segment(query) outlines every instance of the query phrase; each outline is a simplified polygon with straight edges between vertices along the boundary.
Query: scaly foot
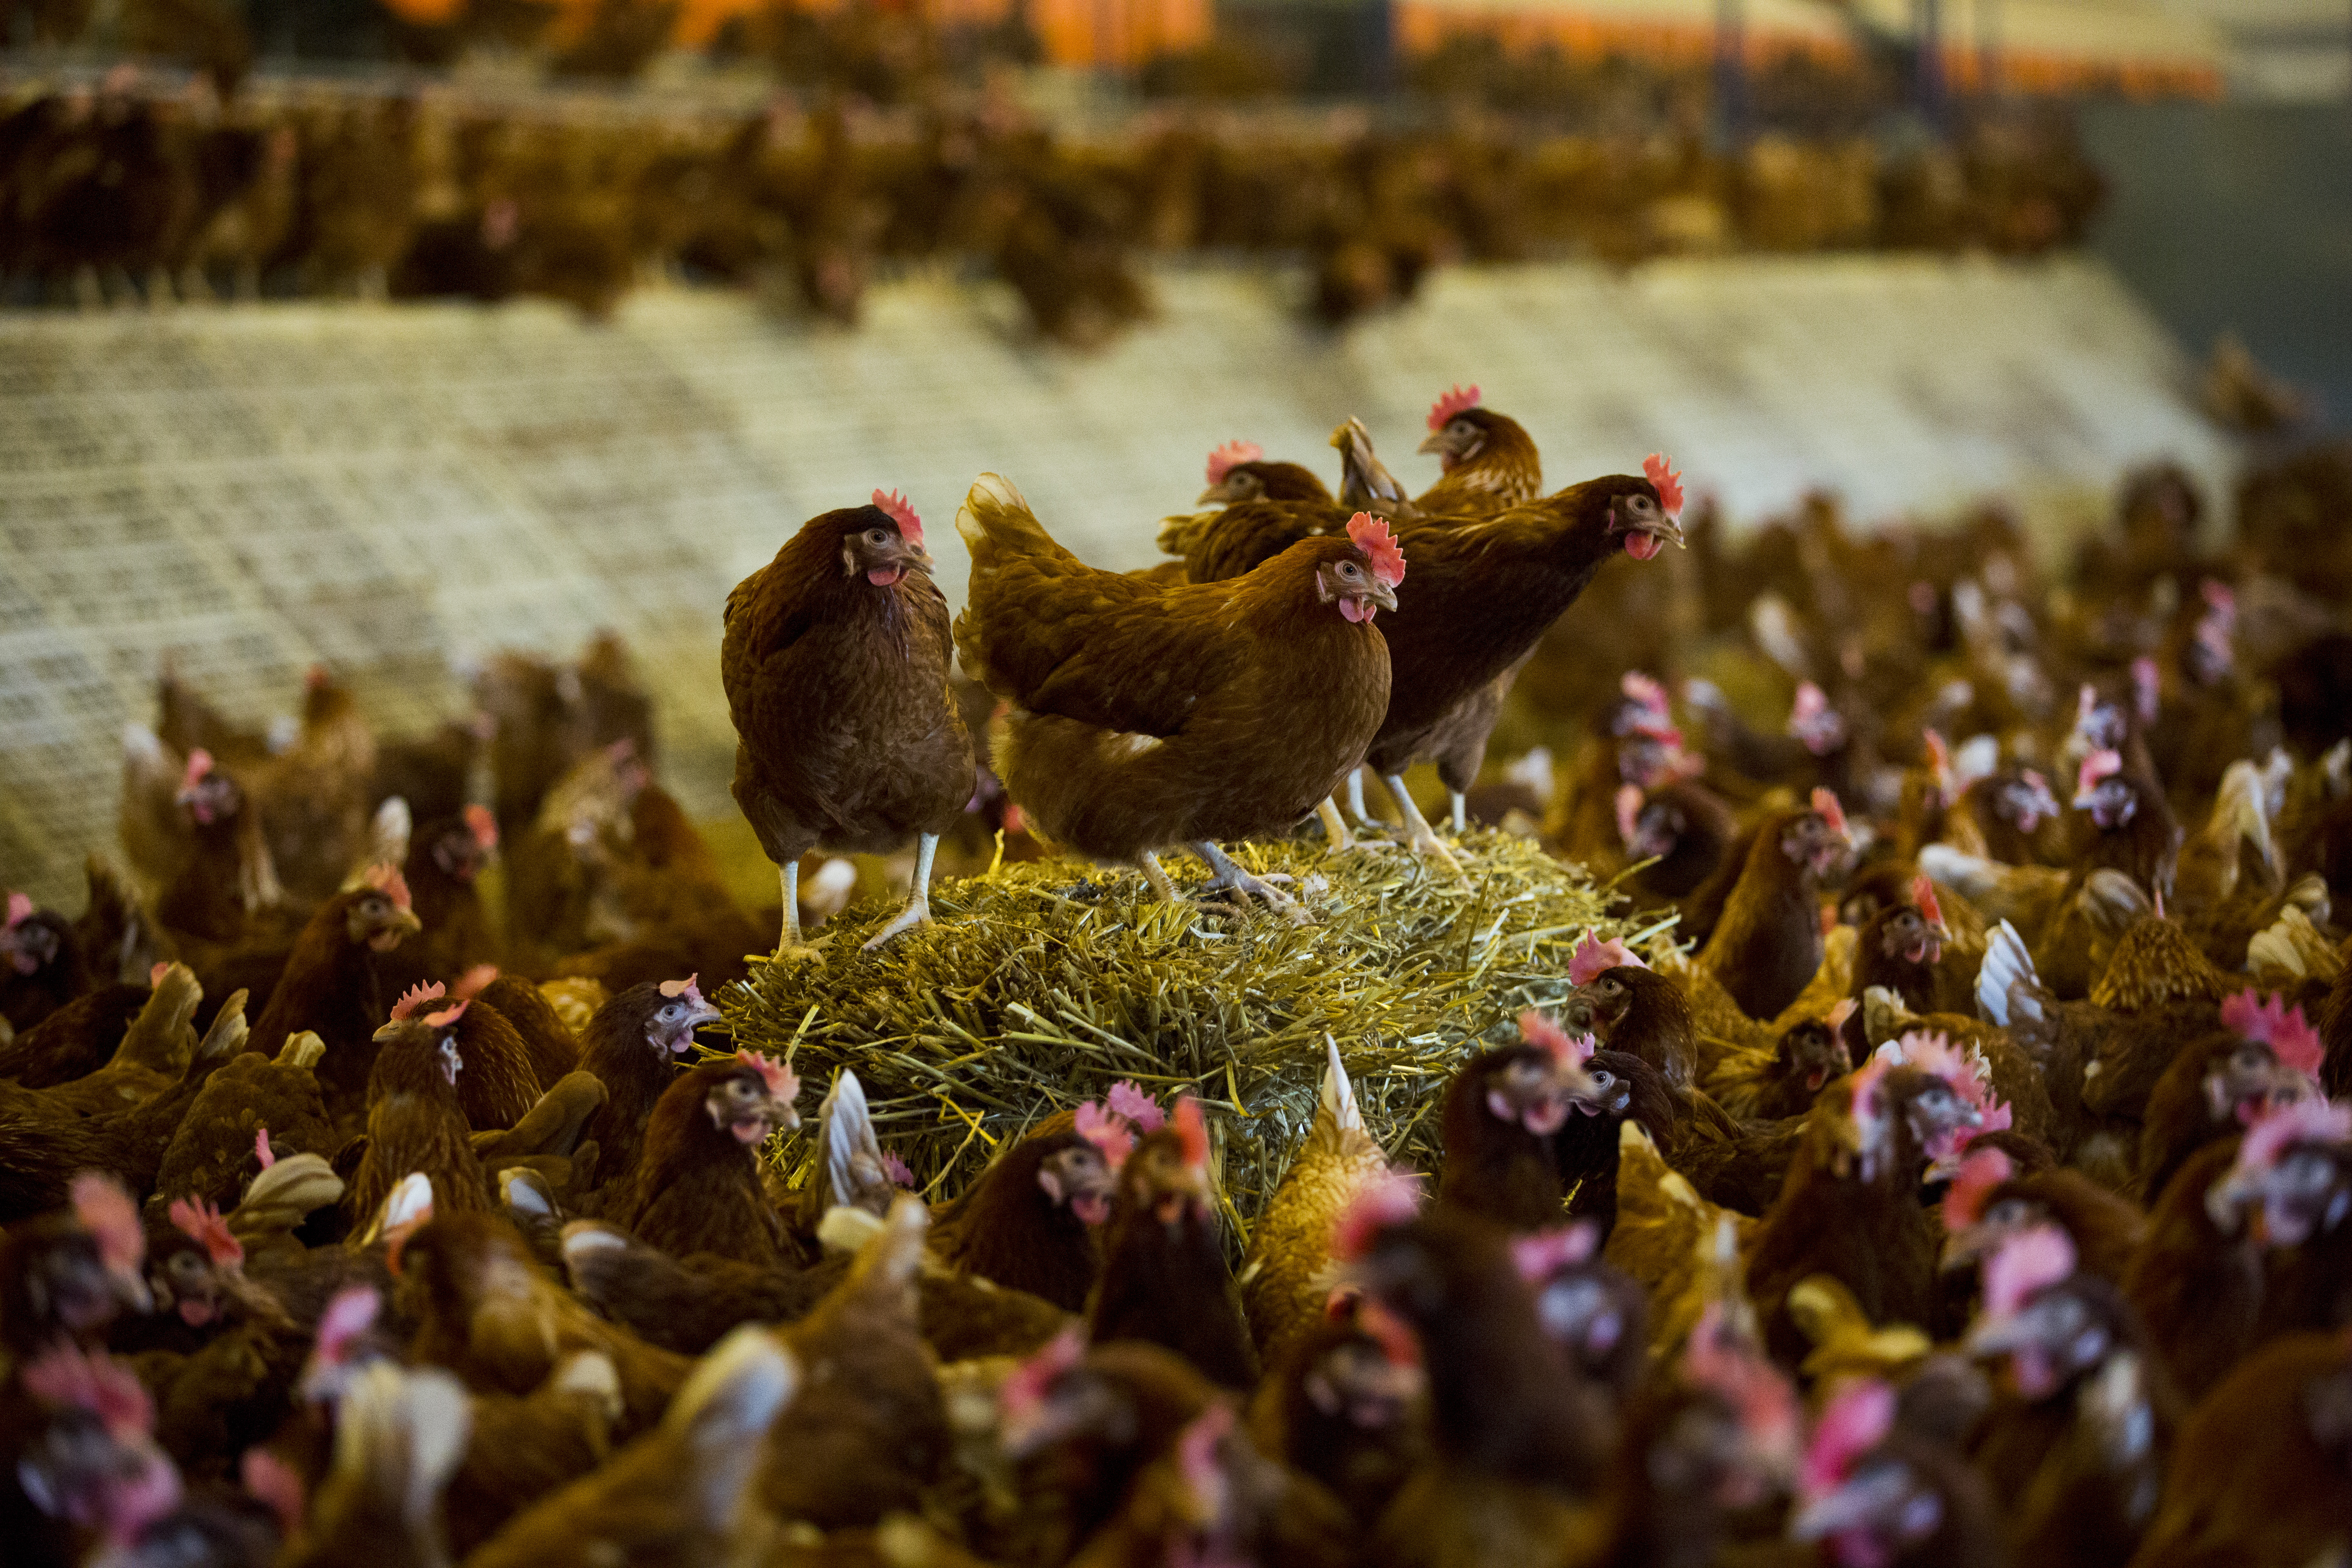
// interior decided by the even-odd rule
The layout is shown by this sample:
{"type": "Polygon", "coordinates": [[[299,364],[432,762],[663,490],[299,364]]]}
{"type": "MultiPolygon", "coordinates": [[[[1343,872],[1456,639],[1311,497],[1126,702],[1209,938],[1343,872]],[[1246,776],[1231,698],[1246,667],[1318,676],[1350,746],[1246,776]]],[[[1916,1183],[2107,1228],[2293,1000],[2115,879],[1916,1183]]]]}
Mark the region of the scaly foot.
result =
{"type": "Polygon", "coordinates": [[[872,952],[915,927],[933,923],[925,888],[919,882],[907,906],[884,928],[863,944],[862,951],[872,952]]]}
{"type": "Polygon", "coordinates": [[[1270,874],[1262,878],[1244,869],[1213,842],[1202,840],[1189,847],[1213,869],[1212,879],[1200,889],[1202,899],[1228,893],[1245,910],[1253,897],[1262,900],[1268,908],[1285,915],[1295,923],[1307,923],[1307,912],[1293,899],[1271,884],[1277,881],[1287,882],[1296,879],[1286,874],[1270,874]]]}

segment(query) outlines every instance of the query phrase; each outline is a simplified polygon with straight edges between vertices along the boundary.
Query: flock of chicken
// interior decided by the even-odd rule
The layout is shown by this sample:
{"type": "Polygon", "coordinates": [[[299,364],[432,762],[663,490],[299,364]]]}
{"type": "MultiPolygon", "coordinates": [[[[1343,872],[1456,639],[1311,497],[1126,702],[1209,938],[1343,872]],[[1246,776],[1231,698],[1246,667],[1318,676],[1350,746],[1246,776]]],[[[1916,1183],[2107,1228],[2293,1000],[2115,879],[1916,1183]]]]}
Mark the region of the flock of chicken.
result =
{"type": "MultiPolygon", "coordinates": [[[[1994,523],[1949,541],[1848,537],[1821,516],[1725,547],[1663,459],[1547,495],[1528,432],[1466,390],[1440,398],[1428,423],[1444,478],[1408,498],[1353,420],[1338,429],[1340,484],[1238,445],[1212,456],[1205,507],[1165,521],[1160,567],[1097,573],[1055,545],[1008,480],[983,475],[957,521],[975,557],[970,605],[952,624],[929,576],[921,521],[894,495],[814,519],[729,601],[724,669],[742,746],[736,795],[784,877],[782,963],[860,962],[809,948],[803,854],[956,834],[975,813],[1179,889],[1158,853],[1192,847],[1230,931],[1314,902],[1249,875],[1218,844],[1321,821],[1333,855],[1418,856],[1430,877],[1475,866],[1465,817],[1517,811],[1677,927],[1678,946],[1580,942],[1567,1004],[1463,1062],[1444,1092],[1432,1181],[1391,1169],[1332,1047],[1317,1123],[1246,1240],[1229,1235],[1204,1106],[1119,1084],[1011,1140],[969,1190],[927,1205],[843,1072],[814,1108],[814,1172],[789,1192],[757,1151],[803,1114],[790,1065],[697,1044],[756,936],[652,772],[646,707],[609,641],[566,668],[507,656],[481,671],[477,721],[381,742],[323,674],[281,733],[239,731],[167,673],[157,725],[127,749],[122,842],[135,894],[99,865],[79,920],[10,900],[0,977],[0,1521],[12,1563],[201,1563],[1575,1564],[2341,1563],[2352,1536],[2352,983],[2332,910],[2352,889],[2352,631],[2340,623],[2352,467],[2325,453],[2253,477],[2230,550],[2198,553],[2194,491],[2167,472],[2137,481],[2064,595],[2042,595],[1994,523]],[[1622,672],[1552,798],[1475,782],[1508,687],[1551,627],[1658,574],[1738,593],[1753,657],[1793,689],[1785,732],[1750,730],[1717,685],[1622,672]],[[1402,774],[1432,760],[1452,795],[1453,843],[1420,815],[1402,774]],[[474,879],[502,856],[508,924],[495,931],[474,879]],[[1358,768],[1385,781],[1405,826],[1371,821],[1358,768]]],[[[876,941],[924,942],[926,854],[908,908],[876,941]]]]}
{"type": "Polygon", "coordinates": [[[518,110],[452,99],[323,93],[218,105],[146,93],[134,79],[101,89],[36,94],[0,116],[0,260],[15,301],[209,299],[218,291],[558,299],[601,316],[643,277],[681,277],[750,288],[822,318],[854,323],[869,280],[890,266],[983,264],[1019,293],[1042,334],[1081,346],[1100,343],[1150,310],[1140,259],[1185,250],[1307,259],[1314,271],[1313,310],[1332,322],[1409,299],[1436,265],[1584,253],[1621,265],[1677,251],[1889,247],[2036,253],[2077,240],[2104,188],[2061,121],[1988,121],[1956,143],[1888,156],[1866,142],[1763,137],[1736,156],[1714,153],[1696,137],[1537,135],[1475,121],[1444,132],[1377,131],[1351,113],[1319,127],[1206,110],[1142,121],[1113,140],[1060,138],[1009,101],[940,102],[878,114],[856,98],[808,115],[698,116],[606,108],[518,110]]]}

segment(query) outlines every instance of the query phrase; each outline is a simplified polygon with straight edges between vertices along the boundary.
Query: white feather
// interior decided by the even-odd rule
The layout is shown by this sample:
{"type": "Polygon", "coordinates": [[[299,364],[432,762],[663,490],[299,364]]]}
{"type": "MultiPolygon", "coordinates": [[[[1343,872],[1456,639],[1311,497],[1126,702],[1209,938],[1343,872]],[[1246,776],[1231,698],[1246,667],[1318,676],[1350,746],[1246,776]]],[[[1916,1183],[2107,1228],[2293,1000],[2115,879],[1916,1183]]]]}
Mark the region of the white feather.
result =
{"type": "Polygon", "coordinates": [[[2039,987],[2038,975],[2031,955],[2014,926],[2004,918],[1990,935],[1977,981],[1976,1000],[1980,1017],[2003,1028],[2011,1026],[2013,1006],[2023,1016],[2040,1019],[2039,1005],[2029,994],[2016,994],[2011,988],[2022,980],[2029,987],[2039,987]]]}

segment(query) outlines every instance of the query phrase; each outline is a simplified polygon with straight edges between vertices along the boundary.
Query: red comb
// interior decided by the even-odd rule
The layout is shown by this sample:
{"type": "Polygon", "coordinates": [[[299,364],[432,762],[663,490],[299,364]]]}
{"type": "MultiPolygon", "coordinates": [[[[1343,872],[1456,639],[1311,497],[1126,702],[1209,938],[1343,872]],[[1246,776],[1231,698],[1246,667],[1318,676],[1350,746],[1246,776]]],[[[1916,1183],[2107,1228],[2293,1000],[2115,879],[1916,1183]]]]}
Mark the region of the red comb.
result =
{"type": "Polygon", "coordinates": [[[1110,1111],[1127,1119],[1140,1132],[1147,1134],[1159,1131],[1167,1121],[1166,1112],[1150,1096],[1129,1080],[1122,1079],[1113,1084],[1107,1096],[1107,1106],[1110,1111]]]}
{"type": "Polygon", "coordinates": [[[921,521],[906,497],[896,491],[885,491],[877,488],[873,493],[872,504],[890,517],[898,524],[903,540],[919,549],[924,543],[921,521]]]}
{"type": "Polygon", "coordinates": [[[1932,728],[1923,730],[1923,743],[1927,767],[1940,787],[1948,788],[1952,769],[1952,762],[1948,743],[1940,732],[1932,728]]]}
{"type": "Polygon", "coordinates": [[[96,1238],[102,1261],[109,1269],[137,1268],[145,1256],[145,1238],[137,1206],[115,1177],[87,1170],[71,1178],[69,1198],[78,1220],[96,1238]]]}
{"type": "Polygon", "coordinates": [[[1591,1037],[1571,1037],[1558,1024],[1537,1010],[1529,1009],[1522,1012],[1517,1020],[1523,1042],[1538,1047],[1557,1062],[1580,1064],[1589,1059],[1597,1047],[1591,1037]]]}
{"type": "Polygon", "coordinates": [[[215,769],[215,760],[207,750],[198,746],[188,753],[182,784],[183,788],[192,788],[215,769]]]}
{"type": "Polygon", "coordinates": [[[1641,670],[1630,670],[1622,675],[1620,686],[1623,697],[1663,716],[1669,711],[1669,700],[1663,684],[1641,670]]]}
{"type": "Polygon", "coordinates": [[[1122,1167],[1134,1147],[1135,1136],[1124,1121],[1095,1101],[1086,1101],[1077,1106],[1075,1111],[1076,1131],[1082,1140],[1093,1146],[1111,1169],[1117,1171],[1122,1167]]]}
{"type": "Polygon", "coordinates": [[[2352,1104],[2337,1103],[2312,1097],[2262,1113],[2242,1138],[2236,1165],[2244,1171],[2271,1169],[2291,1146],[2304,1142],[2337,1143],[2352,1141],[2352,1104]]]}
{"type": "Polygon", "coordinates": [[[1832,831],[1842,836],[1849,836],[1847,820],[1836,794],[1828,788],[1816,786],[1811,792],[1810,802],[1811,809],[1822,816],[1832,831]]]}
{"type": "Polygon", "coordinates": [[[1997,1147],[1978,1150],[1967,1155],[1947,1189],[1941,1206],[1941,1217],[1947,1232],[1957,1233],[1969,1229],[1981,1220],[1991,1193],[2012,1177],[2015,1167],[2007,1153],[1997,1147]]]}
{"type": "Polygon", "coordinates": [[[78,1407],[100,1417],[110,1434],[119,1438],[152,1432],[153,1414],[152,1400],[136,1377],[124,1365],[101,1352],[88,1355],[69,1343],[50,1350],[23,1368],[19,1378],[25,1388],[48,1405],[78,1407]]]}
{"type": "Polygon", "coordinates": [[[1833,1033],[1843,1028],[1843,1025],[1860,1008],[1860,1003],[1851,996],[1839,999],[1827,1016],[1826,1023],[1833,1033]]]}
{"type": "Polygon", "coordinates": [[[169,1221],[186,1237],[202,1247],[215,1268],[241,1263],[245,1253],[241,1244],[232,1233],[217,1208],[207,1199],[175,1199],[168,1207],[169,1221]]]}
{"type": "Polygon", "coordinates": [[[463,973],[455,984],[449,994],[454,1000],[469,1001],[477,997],[498,979],[500,972],[496,964],[481,963],[470,967],[463,973]]]}
{"type": "Polygon", "coordinates": [[[150,976],[150,989],[160,986],[172,966],[170,961],[160,961],[151,966],[150,976]]]}
{"type": "Polygon", "coordinates": [[[1387,1362],[1393,1366],[1407,1367],[1420,1365],[1423,1359],[1419,1338],[1404,1321],[1376,1300],[1360,1300],[1355,1305],[1354,1326],[1380,1346],[1387,1362]]]}
{"type": "Polygon", "coordinates": [[[413,985],[398,998],[391,1011],[390,1016],[393,1021],[405,1021],[416,1016],[418,1009],[427,1003],[442,999],[446,994],[445,985],[437,981],[427,984],[420,983],[413,985]]]}
{"type": "Polygon", "coordinates": [[[1639,816],[1645,798],[1643,791],[1635,784],[1627,784],[1619,786],[1614,797],[1616,823],[1622,843],[1629,847],[1633,844],[1639,830],[1639,816]]]}
{"type": "Polygon", "coordinates": [[[34,902],[26,893],[13,890],[6,897],[5,929],[12,930],[30,918],[35,909],[34,902]]]}
{"type": "Polygon", "coordinates": [[[1628,949],[1622,938],[1612,938],[1605,942],[1599,942],[1589,931],[1579,942],[1571,955],[1568,974],[1572,985],[1583,986],[1606,970],[1614,967],[1649,968],[1646,963],[1628,949]]]}
{"type": "Polygon", "coordinates": [[[1982,1273],[1985,1307],[1991,1315],[2003,1318],[2014,1315],[2042,1290],[2072,1276],[2076,1263],[2075,1248],[2064,1230],[2053,1225],[2037,1226],[2010,1237],[1985,1263],[1982,1273]]]}
{"type": "Polygon", "coordinates": [[[2159,708],[2161,693],[2161,675],[2155,658],[2144,655],[2134,659],[2130,668],[2137,714],[2143,723],[2153,723],[2159,708]]]}
{"type": "Polygon", "coordinates": [[[1710,1300],[1686,1342],[1680,1371],[1684,1383],[1694,1391],[1711,1393],[1735,1412],[1744,1430],[1755,1436],[1775,1441],[1792,1441],[1798,1433],[1801,1411],[1794,1390],[1786,1378],[1743,1337],[1725,1331],[1725,1303],[1710,1300]]]}
{"type": "Polygon", "coordinates": [[[667,999],[684,998],[696,1005],[701,1005],[704,1000],[697,984],[699,972],[681,981],[667,981],[658,984],[659,994],[667,999]]]}
{"type": "Polygon", "coordinates": [[[1677,518],[1684,502],[1684,492],[1679,475],[1674,472],[1664,455],[1654,453],[1644,458],[1643,472],[1657,491],[1662,506],[1670,518],[1677,518]]]}
{"type": "Polygon", "coordinates": [[[373,1325],[381,1310],[381,1298],[373,1287],[362,1285],[344,1288],[332,1297],[320,1319],[317,1331],[316,1354],[321,1363],[341,1365],[349,1359],[353,1343],[373,1325]]]}
{"type": "Polygon", "coordinates": [[[1024,1416],[1036,1411],[1059,1379],[1080,1363],[1087,1348],[1082,1329],[1073,1322],[1005,1377],[999,1389],[999,1405],[1007,1416],[1024,1416]]]}
{"type": "Polygon", "coordinates": [[[910,1167],[898,1154],[886,1151],[882,1153],[882,1161],[885,1173],[894,1186],[911,1189],[916,1183],[910,1167]]]}
{"type": "Polygon", "coordinates": [[[2268,1044],[2282,1065],[2316,1078],[2325,1058],[2325,1045],[2308,1023],[2300,1005],[2289,1011],[2281,994],[2273,993],[2267,1004],[2260,1002],[2252,988],[2225,998],[2220,1010],[2222,1026],[2245,1039],[2268,1044]]]}
{"type": "Polygon", "coordinates": [[[1333,1256],[1344,1260],[1359,1258],[1368,1252],[1380,1231],[1412,1222],[1419,1214],[1423,1194],[1420,1180],[1408,1170],[1391,1168],[1373,1177],[1358,1190],[1336,1225],[1332,1245],[1333,1256]]]}
{"type": "Polygon", "coordinates": [[[1841,1388],[1822,1413],[1801,1468],[1798,1489],[1801,1497],[1816,1498],[1836,1490],[1857,1462],[1883,1441],[1895,1423],[1895,1401],[1892,1388],[1874,1378],[1853,1382],[1841,1388]]]}
{"type": "Polygon", "coordinates": [[[405,911],[412,909],[410,891],[399,868],[386,863],[379,863],[370,867],[365,875],[366,885],[388,896],[396,907],[405,911]]]}
{"type": "Polygon", "coordinates": [[[1263,449],[1256,443],[1232,441],[1214,448],[1209,455],[1206,470],[1208,483],[1212,486],[1221,484],[1234,467],[1240,464],[1260,462],[1264,456],[1263,449]]]}
{"type": "Polygon", "coordinates": [[[461,1019],[470,1005],[469,1000],[458,1000],[446,1008],[425,1015],[421,1021],[432,1029],[437,1030],[453,1025],[461,1019]]]}
{"type": "Polygon", "coordinates": [[[273,1167],[278,1159],[270,1146],[268,1129],[265,1125],[257,1127],[255,1146],[256,1156],[261,1168],[266,1171],[273,1167]]]}
{"type": "Polygon", "coordinates": [[[758,1071],[772,1099],[788,1103],[797,1098],[799,1082],[793,1070],[770,1057],[745,1049],[738,1049],[737,1062],[758,1071]]]}
{"type": "Polygon", "coordinates": [[[1585,1221],[1514,1237],[1509,1243],[1514,1265],[1522,1280],[1533,1284],[1549,1278],[1561,1269],[1588,1262],[1596,1253],[1600,1240],[1598,1227],[1593,1222],[1585,1221]]]}
{"type": "Polygon", "coordinates": [[[1441,429],[1455,416],[1479,406],[1481,402],[1480,389],[1475,384],[1466,387],[1457,384],[1435,400],[1427,415],[1427,428],[1433,431],[1441,429]]]}
{"type": "Polygon", "coordinates": [[[1932,882],[1925,873],[1916,874],[1911,889],[1913,901],[1932,926],[1942,927],[1945,923],[1932,882]]]}
{"type": "Polygon", "coordinates": [[[1391,590],[1401,584],[1405,575],[1405,561],[1400,547],[1394,542],[1386,521],[1360,511],[1353,515],[1348,525],[1349,538],[1369,556],[1374,576],[1391,590]]]}
{"type": "Polygon", "coordinates": [[[486,851],[497,847],[499,834],[495,816],[488,808],[478,804],[470,804],[465,807],[463,815],[465,823],[479,847],[486,851]]]}
{"type": "Polygon", "coordinates": [[[1195,1169],[1205,1169],[1209,1156],[1209,1142],[1203,1113],[1198,1100],[1188,1094],[1177,1100],[1172,1124],[1180,1141],[1185,1164],[1195,1169]]]}
{"type": "Polygon", "coordinates": [[[299,1532],[305,1511],[306,1495],[302,1481],[291,1468],[272,1450],[257,1446],[246,1449],[239,1461],[240,1481],[247,1493],[268,1507],[276,1517],[283,1538],[290,1540],[299,1532]]]}
{"type": "Polygon", "coordinates": [[[1222,1512],[1224,1483],[1219,1466],[1219,1447],[1233,1429],[1236,1419],[1232,1405],[1213,1403],[1191,1423],[1179,1436],[1176,1447],[1178,1465],[1187,1487],[1208,1504],[1203,1510],[1213,1515],[1222,1512]]]}

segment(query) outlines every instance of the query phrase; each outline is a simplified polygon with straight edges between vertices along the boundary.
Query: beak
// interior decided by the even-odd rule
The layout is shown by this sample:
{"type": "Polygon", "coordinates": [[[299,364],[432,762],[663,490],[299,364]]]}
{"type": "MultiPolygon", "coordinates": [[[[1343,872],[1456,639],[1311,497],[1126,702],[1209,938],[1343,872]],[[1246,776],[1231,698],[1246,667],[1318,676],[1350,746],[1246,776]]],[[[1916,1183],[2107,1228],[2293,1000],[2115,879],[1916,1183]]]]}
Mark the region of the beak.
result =
{"type": "Polygon", "coordinates": [[[1369,598],[1381,608],[1393,611],[1397,608],[1398,600],[1394,590],[1377,577],[1373,577],[1369,590],[1361,596],[1369,598]]]}
{"type": "Polygon", "coordinates": [[[424,929],[420,919],[411,910],[394,908],[394,919],[386,930],[403,939],[421,933],[424,929]]]}
{"type": "Polygon", "coordinates": [[[2007,1354],[2037,1342],[2037,1335],[2030,1312],[2019,1312],[2003,1316],[1985,1316],[1970,1328],[1961,1342],[1962,1351],[1972,1358],[1990,1358],[2007,1354]]]}
{"type": "Polygon", "coordinates": [[[919,546],[905,544],[903,541],[898,561],[908,569],[929,574],[932,572],[934,563],[928,552],[919,546]]]}
{"type": "Polygon", "coordinates": [[[685,1022],[689,1030],[698,1028],[703,1025],[719,1020],[724,1015],[706,1000],[690,1009],[685,1022]]]}
{"type": "Polygon", "coordinates": [[[790,1131],[797,1130],[801,1124],[800,1115],[791,1102],[772,1100],[771,1103],[775,1121],[775,1130],[781,1131],[790,1131]]]}
{"type": "Polygon", "coordinates": [[[1976,1266],[1989,1250],[1990,1243],[1983,1226],[1978,1226],[1969,1230],[1948,1235],[1939,1265],[1944,1272],[1958,1272],[1976,1266]]]}
{"type": "Polygon", "coordinates": [[[1447,453],[1452,449],[1445,432],[1441,429],[1432,433],[1421,442],[1416,449],[1418,453],[1424,455],[1447,453]]]}
{"type": "Polygon", "coordinates": [[[1208,487],[1196,498],[1196,504],[1203,505],[1226,500],[1224,487],[1221,484],[1208,487]]]}
{"type": "Polygon", "coordinates": [[[1678,548],[1686,549],[1686,539],[1677,519],[1662,513],[1657,523],[1641,525],[1643,530],[1671,542],[1678,548]]]}
{"type": "Polygon", "coordinates": [[[1803,1506],[1790,1518],[1786,1533],[1794,1541],[1814,1541],[1872,1524],[1899,1503],[1909,1479],[1900,1466],[1889,1465],[1871,1470],[1803,1506]]]}
{"type": "Polygon", "coordinates": [[[134,1267],[108,1270],[117,1295],[131,1309],[142,1314],[147,1314],[154,1310],[154,1300],[150,1287],[142,1271],[134,1267]]]}

